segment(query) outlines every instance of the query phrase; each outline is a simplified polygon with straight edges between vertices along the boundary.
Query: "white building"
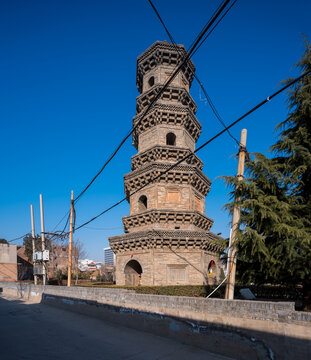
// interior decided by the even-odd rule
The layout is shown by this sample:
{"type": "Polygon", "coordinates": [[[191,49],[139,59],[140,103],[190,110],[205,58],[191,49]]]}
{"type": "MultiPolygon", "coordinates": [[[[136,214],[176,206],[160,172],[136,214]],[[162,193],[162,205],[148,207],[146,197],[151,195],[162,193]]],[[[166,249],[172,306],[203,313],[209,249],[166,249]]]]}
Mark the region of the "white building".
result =
{"type": "Polygon", "coordinates": [[[99,270],[101,269],[102,265],[102,263],[100,262],[96,262],[96,269],[99,270]]]}
{"type": "Polygon", "coordinates": [[[83,272],[83,271],[87,271],[91,269],[89,268],[92,268],[92,264],[95,264],[95,268],[96,270],[96,265],[94,261],[89,259],[83,259],[78,261],[78,266],[79,270],[83,272]]]}

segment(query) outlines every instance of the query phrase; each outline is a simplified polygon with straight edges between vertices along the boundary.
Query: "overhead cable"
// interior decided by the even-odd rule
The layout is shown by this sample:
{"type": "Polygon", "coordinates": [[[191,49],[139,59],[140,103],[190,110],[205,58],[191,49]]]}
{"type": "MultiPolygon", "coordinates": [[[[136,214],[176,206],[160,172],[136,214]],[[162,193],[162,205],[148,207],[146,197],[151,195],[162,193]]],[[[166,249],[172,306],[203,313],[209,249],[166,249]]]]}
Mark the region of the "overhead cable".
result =
{"type": "MultiPolygon", "coordinates": [[[[53,229],[51,232],[53,232],[61,223],[65,218],[67,216],[70,214],[70,210],[66,212],[66,213],[57,224],[53,229]]],[[[66,228],[67,225],[67,221],[65,226],[66,228]]]]}
{"type": "MultiPolygon", "coordinates": [[[[218,120],[222,125],[224,127],[226,127],[226,125],[222,119],[211,99],[199,78],[192,69],[190,69],[203,92],[208,103],[211,109],[218,120]]],[[[180,53],[180,49],[178,47],[174,39],[164,22],[155,6],[151,0],[148,0],[148,1],[156,14],[159,20],[163,26],[171,42],[174,46],[176,51],[180,53]]],[[[206,39],[220,22],[223,18],[229,11],[236,2],[238,0],[235,0],[227,10],[221,18],[207,35],[204,39],[204,42],[206,39]]],[[[235,141],[238,146],[240,145],[239,141],[233,136],[229,130],[227,132],[230,137],[235,141]]],[[[201,43],[200,47],[203,44],[201,43]]],[[[195,50],[193,54],[195,54],[195,50]]]]}
{"type": "Polygon", "coordinates": [[[234,1],[224,13],[221,17],[212,28],[206,35],[204,38],[193,53],[193,56],[196,53],[206,40],[211,34],[218,25],[235,4],[237,1],[238,0],[234,0],[234,1]]]}
{"type": "Polygon", "coordinates": [[[31,233],[31,231],[29,231],[29,232],[17,238],[10,240],[7,241],[7,243],[8,243],[19,240],[25,237],[31,233]]]}
{"type": "Polygon", "coordinates": [[[276,96],[303,78],[311,73],[311,70],[294,79],[277,91],[259,103],[243,115],[229,125],[221,131],[208,140],[195,150],[182,158],[178,161],[162,172],[150,180],[145,184],[130,194],[111,206],[81,225],[76,228],[76,231],[92,222],[101,216],[117,206],[129,198],[133,195],[147,186],[183,162],[191,157],[228,130],[235,125],[258,109],[271,100],[276,96]]]}
{"type": "Polygon", "coordinates": [[[106,167],[115,156],[128,138],[130,137],[140,124],[143,119],[150,110],[154,104],[160,97],[165,90],[173,80],[181,69],[186,63],[193,55],[196,48],[204,36],[217,20],[223,11],[227,6],[231,0],[224,0],[215,12],[208,23],[207,23],[199,34],[196,38],[193,44],[185,57],[178,66],[160,90],[152,100],[145,110],[140,119],[136,124],[120,143],[99,171],[93,178],[89,183],[77,196],[74,201],[76,202],[87,190],[106,167]]]}

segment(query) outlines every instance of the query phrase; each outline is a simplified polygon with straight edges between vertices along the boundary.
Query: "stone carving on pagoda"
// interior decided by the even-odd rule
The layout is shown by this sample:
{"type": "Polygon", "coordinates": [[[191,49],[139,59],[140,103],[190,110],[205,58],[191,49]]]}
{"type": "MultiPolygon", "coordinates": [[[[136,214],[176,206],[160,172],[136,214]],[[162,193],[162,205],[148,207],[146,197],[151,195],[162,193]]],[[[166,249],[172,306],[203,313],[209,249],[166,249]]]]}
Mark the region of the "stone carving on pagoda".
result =
{"type": "Polygon", "coordinates": [[[189,92],[193,79],[195,68],[193,62],[189,59],[178,74],[145,115],[146,109],[187,53],[184,46],[171,44],[164,41],[155,43],[137,58],[137,87],[140,94],[136,100],[136,114],[133,119],[133,143],[138,153],[132,157],[131,172],[124,176],[124,190],[130,206],[130,214],[122,218],[125,234],[109,238],[110,245],[116,256],[116,284],[121,285],[172,285],[217,283],[220,277],[221,267],[219,254],[222,249],[217,240],[218,236],[210,232],[214,220],[205,215],[205,198],[210,190],[211,182],[202,171],[203,162],[194,154],[174,168],[170,169],[173,164],[195,150],[195,145],[201,133],[201,125],[195,116],[197,107],[189,92]]]}

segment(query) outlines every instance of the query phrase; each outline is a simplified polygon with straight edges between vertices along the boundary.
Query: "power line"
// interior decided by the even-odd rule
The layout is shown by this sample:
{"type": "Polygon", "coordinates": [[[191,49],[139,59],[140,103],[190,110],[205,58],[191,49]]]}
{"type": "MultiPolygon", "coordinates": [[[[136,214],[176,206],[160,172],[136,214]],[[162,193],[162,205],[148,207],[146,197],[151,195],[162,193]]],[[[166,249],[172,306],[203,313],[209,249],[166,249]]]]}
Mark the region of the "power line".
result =
{"type": "Polygon", "coordinates": [[[70,210],[67,212],[66,213],[57,224],[53,229],[51,232],[54,232],[55,230],[61,223],[65,218],[67,216],[70,214],[70,210]]]}
{"type": "MultiPolygon", "coordinates": [[[[132,129],[132,130],[124,139],[119,146],[116,151],[114,151],[108,160],[96,175],[80,194],[75,198],[75,204],[78,200],[92,184],[116,154],[116,153],[123,144],[132,133],[136,129],[140,122],[132,129]]],[[[196,74],[192,72],[195,78],[202,90],[212,110],[216,117],[225,128],[226,126],[223,121],[211,99],[207,93],[203,85],[196,74]]],[[[155,7],[151,0],[148,0],[155,12],[158,17],[176,50],[180,52],[179,48],[176,45],[176,43],[173,38],[166,26],[159,13],[155,7]]],[[[203,40],[199,45],[200,48],[203,43],[233,6],[237,0],[235,0],[222,16],[216,24],[209,32],[203,40]]],[[[66,223],[63,229],[60,234],[64,233],[69,221],[70,211],[68,211],[53,229],[52,232],[56,229],[61,222],[68,216],[66,223]]],[[[207,26],[212,20],[216,13],[220,10],[221,5],[220,4],[206,25],[207,26]]],[[[228,131],[229,136],[239,145],[238,140],[228,131]]],[[[199,36],[202,32],[196,37],[191,46],[195,43],[199,36]]],[[[147,109],[142,117],[143,118],[149,109],[147,109]]],[[[196,49],[191,56],[192,56],[198,51],[196,49]]],[[[156,101],[154,101],[149,105],[151,105],[156,101]]],[[[160,92],[160,94],[163,90],[163,87],[160,92]]],[[[189,70],[192,71],[192,69],[189,70]]]]}
{"type": "MultiPolygon", "coordinates": [[[[138,123],[132,130],[123,140],[120,144],[118,148],[114,151],[107,161],[96,175],[80,194],[75,198],[75,204],[79,199],[86,191],[92,184],[105,168],[108,164],[113,158],[122,145],[138,126],[140,121],[138,123]]],[[[196,74],[192,72],[195,78],[203,92],[214,114],[221,124],[225,127],[227,126],[222,119],[206,90],[196,74]]],[[[180,52],[179,48],[176,45],[176,43],[173,38],[157,10],[151,0],[148,0],[159,19],[176,50],[180,52]]],[[[237,1],[235,0],[231,5],[221,17],[220,19],[208,33],[199,45],[200,48],[203,43],[230,10],[237,1]]],[[[61,235],[64,233],[69,221],[70,212],[69,210],[54,228],[53,227],[52,233],[64,219],[68,215],[67,220],[65,225],[63,229],[60,233],[61,235]]],[[[220,4],[206,25],[206,26],[211,22],[213,18],[218,12],[221,6],[220,4]]],[[[229,130],[227,130],[228,135],[239,145],[239,141],[233,136],[229,130]]],[[[202,31],[192,43],[191,48],[195,42],[198,38],[202,31]]],[[[196,53],[198,49],[197,49],[192,53],[191,57],[196,53]]],[[[149,109],[147,109],[142,117],[143,118],[149,109]]],[[[155,100],[151,104],[150,108],[156,100],[155,100]]],[[[162,88],[160,94],[164,89],[162,88]]],[[[189,70],[192,71],[192,69],[189,70]]]]}
{"type": "MultiPolygon", "coordinates": [[[[222,119],[211,99],[206,90],[201,82],[198,77],[192,69],[190,69],[203,92],[210,107],[216,117],[223,127],[226,127],[226,125],[222,119]]],[[[152,1],[153,0],[148,0],[149,3],[153,9],[159,20],[163,26],[171,42],[174,46],[176,51],[180,53],[180,51],[173,37],[169,31],[158,11],[152,1]]],[[[209,32],[205,38],[203,39],[205,41],[207,38],[212,32],[237,1],[238,0],[235,0],[231,5],[226,11],[221,18],[209,32]]],[[[227,132],[230,137],[235,141],[238,146],[240,145],[239,141],[233,136],[229,130],[227,132]]],[[[199,46],[203,45],[203,41],[202,41],[200,45],[199,46]]],[[[193,54],[194,55],[195,54],[197,50],[195,50],[193,54]]]]}
{"type": "Polygon", "coordinates": [[[76,202],[87,190],[110,162],[115,156],[119,150],[125,142],[133,133],[140,124],[143,119],[150,110],[155,102],[159,99],[162,94],[173,80],[181,69],[192,56],[196,48],[206,33],[213,25],[222,12],[224,10],[231,0],[224,0],[215,12],[209,21],[204,27],[195,40],[189,51],[185,57],[177,67],[173,73],[160,90],[152,100],[145,110],[140,119],[124,139],[120,143],[105,163],[100,170],[93,178],[89,183],[77,196],[74,201],[76,202]]]}
{"type": "Polygon", "coordinates": [[[63,241],[67,238],[69,233],[67,232],[65,232],[67,226],[70,218],[70,209],[61,219],[58,223],[53,229],[54,230],[47,232],[45,232],[43,233],[49,236],[50,236],[49,240],[58,241],[58,240],[63,241]],[[61,230],[55,231],[55,230],[58,226],[65,218],[67,215],[67,219],[64,227],[63,230],[61,230]]]}
{"type": "Polygon", "coordinates": [[[63,218],[64,219],[67,215],[67,219],[65,224],[63,230],[59,231],[55,231],[56,234],[58,232],[60,236],[64,234],[69,222],[70,216],[70,211],[68,211],[63,218]]]}
{"type": "MultiPolygon", "coordinates": [[[[53,229],[51,232],[44,232],[44,234],[51,235],[53,236],[51,237],[58,237],[62,238],[63,237],[67,235],[63,235],[67,226],[68,222],[68,219],[67,221],[65,225],[65,226],[62,231],[54,231],[60,223],[64,220],[68,213],[68,211],[63,217],[53,229]]],[[[29,232],[21,236],[11,240],[6,241],[8,242],[8,243],[19,240],[25,237],[30,234],[31,234],[31,231],[29,231],[29,232]]]]}
{"type": "MultiPolygon", "coordinates": [[[[170,245],[168,245],[168,249],[176,255],[186,262],[197,271],[203,275],[205,277],[206,277],[206,273],[203,272],[199,269],[186,258],[182,256],[175,251],[174,251],[170,245]]],[[[230,269],[229,274],[227,274],[221,283],[211,292],[205,297],[208,298],[217,291],[220,287],[227,279],[232,270],[233,264],[232,265],[230,269]]],[[[161,234],[157,230],[153,229],[153,230],[163,241],[163,238],[161,234]]]]}
{"type": "Polygon", "coordinates": [[[119,230],[124,228],[122,226],[109,228],[104,228],[90,227],[86,226],[87,229],[96,230],[119,230]]]}
{"type": "Polygon", "coordinates": [[[311,73],[311,70],[294,79],[283,87],[259,103],[258,104],[218,133],[204,143],[193,152],[191,152],[187,155],[153,178],[151,179],[145,184],[130,194],[108,208],[102,212],[81,225],[76,228],[76,231],[92,222],[101,216],[117,206],[139,191],[141,190],[177,166],[198,152],[225,132],[255,111],[271,100],[276,96],[291,86],[295,83],[311,73]]]}
{"type": "Polygon", "coordinates": [[[194,51],[193,56],[203,44],[206,40],[211,34],[218,25],[235,4],[237,1],[238,0],[234,0],[234,1],[230,6],[224,13],[221,17],[216,23],[211,30],[207,33],[205,37],[198,46],[196,50],[194,51]]]}
{"type": "Polygon", "coordinates": [[[8,243],[19,240],[25,237],[32,232],[30,230],[29,232],[17,238],[7,241],[8,243]]]}
{"type": "MultiPolygon", "coordinates": [[[[214,114],[223,127],[226,127],[226,125],[224,121],[223,121],[211,99],[207,93],[206,89],[204,87],[199,78],[191,68],[190,70],[202,90],[207,101],[214,114]]],[[[151,0],[148,0],[148,1],[164,28],[166,33],[170,39],[175,48],[176,52],[180,52],[180,51],[171,33],[170,33],[161,16],[157,9],[151,0]]],[[[212,32],[233,6],[237,1],[238,0],[235,0],[227,10],[221,18],[207,35],[204,39],[204,42],[207,38],[212,32]]],[[[230,137],[235,141],[238,146],[240,146],[240,142],[233,136],[229,130],[227,132],[230,137]]],[[[193,55],[197,52],[195,51],[194,51],[193,55]]],[[[201,43],[199,46],[203,45],[201,43]]]]}
{"type": "MultiPolygon", "coordinates": [[[[211,16],[209,20],[208,21],[205,26],[212,20],[215,15],[215,14],[219,12],[220,8],[223,4],[224,3],[221,3],[211,16]]],[[[202,33],[199,33],[199,34],[193,41],[189,47],[189,50],[197,40],[199,36],[202,33]]]]}

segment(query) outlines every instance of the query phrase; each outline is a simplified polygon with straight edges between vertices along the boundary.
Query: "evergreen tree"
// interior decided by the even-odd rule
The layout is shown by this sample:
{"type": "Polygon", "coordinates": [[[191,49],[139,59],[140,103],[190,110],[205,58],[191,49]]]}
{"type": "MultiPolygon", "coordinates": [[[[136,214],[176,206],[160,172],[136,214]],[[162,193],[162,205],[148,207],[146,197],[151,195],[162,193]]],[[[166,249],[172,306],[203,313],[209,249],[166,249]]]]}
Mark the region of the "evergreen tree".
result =
{"type": "MultiPolygon", "coordinates": [[[[23,244],[25,247],[25,254],[27,257],[29,261],[31,261],[33,257],[33,251],[32,238],[32,234],[27,234],[23,239],[23,244]]],[[[38,233],[35,238],[35,251],[42,251],[42,242],[41,237],[38,233]]],[[[45,238],[45,246],[47,250],[51,250],[51,241],[47,235],[45,238]]]]}
{"type": "MultiPolygon", "coordinates": [[[[289,284],[303,284],[306,293],[310,288],[311,270],[311,74],[298,81],[289,92],[289,113],[287,119],[277,126],[279,140],[271,148],[272,155],[270,159],[259,153],[248,156],[245,164],[246,174],[244,181],[238,182],[235,177],[224,177],[227,185],[234,188],[231,197],[232,202],[225,206],[232,213],[235,198],[240,198],[239,203],[241,210],[240,229],[237,242],[238,254],[237,277],[243,282],[289,284]]],[[[311,70],[311,46],[307,42],[305,52],[301,60],[297,65],[304,72],[311,70]]]]}

